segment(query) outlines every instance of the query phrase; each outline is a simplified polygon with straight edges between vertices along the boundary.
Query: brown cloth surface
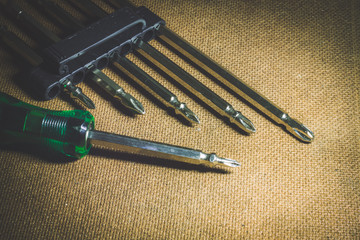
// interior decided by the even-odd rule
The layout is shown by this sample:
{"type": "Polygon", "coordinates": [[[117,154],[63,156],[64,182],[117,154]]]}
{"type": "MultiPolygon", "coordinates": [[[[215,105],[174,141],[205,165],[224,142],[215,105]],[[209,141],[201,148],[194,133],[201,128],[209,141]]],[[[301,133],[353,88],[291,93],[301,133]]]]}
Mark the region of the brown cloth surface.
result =
{"type": "MultiPolygon", "coordinates": [[[[256,124],[257,133],[247,136],[240,133],[174,85],[133,57],[129,56],[176,94],[200,117],[201,124],[193,127],[186,126],[117,74],[108,68],[105,72],[143,103],[147,113],[143,116],[131,117],[123,113],[114,102],[96,87],[84,83],[80,86],[96,103],[97,108],[90,112],[95,116],[97,129],[202,150],[208,153],[215,152],[220,156],[238,160],[243,166],[230,169],[223,167],[206,168],[139,157],[106,150],[93,149],[89,155],[79,161],[64,163],[39,151],[4,147],[0,147],[0,239],[7,239],[190,239],[292,238],[337,239],[341,238],[360,239],[360,232],[359,95],[359,3],[355,0],[319,0],[289,1],[262,0],[254,1],[190,1],[140,0],[133,3],[146,6],[166,20],[168,27],[186,39],[310,128],[315,134],[315,140],[310,145],[300,142],[233,95],[200,73],[161,45],[153,43],[185,69],[228,101],[256,124]]],[[[62,97],[46,102],[37,101],[15,83],[16,74],[22,69],[12,54],[1,46],[0,84],[2,91],[34,105],[59,110],[78,108],[68,98],[62,97]]],[[[102,7],[109,8],[106,4],[99,2],[102,7]]],[[[30,44],[29,38],[20,34],[30,44]]]]}

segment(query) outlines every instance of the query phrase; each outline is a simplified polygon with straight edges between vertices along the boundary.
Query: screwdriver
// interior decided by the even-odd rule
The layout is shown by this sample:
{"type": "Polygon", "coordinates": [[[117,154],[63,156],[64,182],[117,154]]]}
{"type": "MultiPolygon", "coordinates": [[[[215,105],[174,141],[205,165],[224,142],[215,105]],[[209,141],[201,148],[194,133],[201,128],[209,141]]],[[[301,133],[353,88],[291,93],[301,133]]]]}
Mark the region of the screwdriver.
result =
{"type": "Polygon", "coordinates": [[[182,162],[199,165],[200,164],[209,166],[220,165],[232,167],[241,166],[237,161],[218,157],[216,154],[206,154],[197,150],[143,140],[135,138],[94,130],[94,117],[87,111],[82,110],[56,111],[45,109],[30,105],[4,93],[0,92],[0,135],[2,139],[7,139],[7,143],[14,144],[20,143],[31,144],[36,144],[47,148],[72,158],[81,158],[88,154],[92,145],[105,147],[119,150],[123,152],[140,155],[182,162]]]}
{"type": "MultiPolygon", "coordinates": [[[[256,132],[256,130],[252,122],[239,111],[235,110],[232,105],[231,105],[218,95],[208,88],[203,84],[185,71],[175,63],[147,43],[140,39],[136,39],[135,43],[138,48],[135,51],[158,67],[174,80],[182,85],[197,97],[204,103],[221,115],[229,119],[231,123],[238,127],[248,134],[256,132]]],[[[94,3],[89,0],[81,0],[81,3],[90,2],[86,5],[91,4],[91,8],[87,9],[91,11],[95,8],[102,11],[93,11],[93,14],[100,18],[106,16],[107,13],[104,11],[94,3]]],[[[76,2],[75,0],[71,0],[72,2],[76,2]]]]}
{"type": "MultiPolygon", "coordinates": [[[[191,124],[196,123],[200,123],[198,116],[187,107],[186,103],[180,102],[176,95],[162,85],[126,57],[119,54],[112,58],[113,62],[113,65],[148,92],[150,94],[157,99],[167,107],[174,109],[175,113],[181,116],[191,124]]],[[[78,30],[85,27],[81,23],[70,15],[63,9],[56,4],[49,0],[36,0],[37,3],[44,7],[49,14],[55,15],[63,20],[63,26],[67,28],[77,26],[78,30]]],[[[104,12],[98,9],[97,5],[87,1],[69,1],[78,7],[85,5],[89,7],[81,9],[85,11],[89,8],[94,10],[92,11],[87,11],[87,15],[93,12],[105,16],[104,12]]],[[[99,75],[104,74],[98,70],[92,72],[89,77],[100,84],[103,83],[99,75]]],[[[103,89],[109,90],[109,87],[103,89]]],[[[110,93],[116,91],[110,90],[110,93]]]]}

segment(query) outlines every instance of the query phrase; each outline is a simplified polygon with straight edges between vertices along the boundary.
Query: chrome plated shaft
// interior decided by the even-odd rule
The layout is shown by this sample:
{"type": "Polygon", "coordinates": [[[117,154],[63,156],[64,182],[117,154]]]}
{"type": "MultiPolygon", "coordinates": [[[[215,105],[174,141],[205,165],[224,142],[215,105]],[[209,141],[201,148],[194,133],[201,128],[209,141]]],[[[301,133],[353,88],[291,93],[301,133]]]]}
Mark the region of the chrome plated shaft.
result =
{"type": "Polygon", "coordinates": [[[237,167],[241,164],[234,160],[222,158],[219,157],[214,154],[207,154],[197,150],[171,145],[138,139],[121,135],[111,134],[110,133],[93,130],[88,132],[88,141],[95,146],[102,146],[107,148],[119,150],[123,152],[145,156],[176,161],[199,165],[200,164],[210,166],[218,165],[217,164],[230,167],[237,167]]]}
{"type": "Polygon", "coordinates": [[[237,111],[227,102],[222,98],[208,88],[184,70],[154,48],[140,39],[138,39],[136,43],[138,47],[137,52],[147,59],[153,63],[168,75],[179,83],[200,99],[206,104],[212,108],[217,112],[223,116],[227,117],[231,122],[243,130],[248,133],[252,133],[256,131],[254,126],[251,121],[244,116],[238,111],[237,111]]]}
{"type": "Polygon", "coordinates": [[[242,81],[237,78],[223,67],[216,63],[203,53],[172,31],[164,26],[160,26],[157,32],[160,39],[170,45],[195,64],[207,72],[234,91],[247,101],[276,122],[285,126],[289,132],[299,139],[305,142],[311,142],[315,135],[304,125],[296,120],[291,118],[288,114],[265,97],[251,88],[242,81]]]}
{"type": "Polygon", "coordinates": [[[95,68],[90,68],[88,72],[88,78],[90,79],[103,89],[112,96],[117,99],[128,109],[132,112],[136,114],[145,114],[145,111],[143,106],[138,100],[128,93],[105,74],[100,70],[95,68]]]}
{"type": "Polygon", "coordinates": [[[191,123],[200,123],[199,119],[186,105],[186,104],[179,101],[176,95],[175,95],[145,72],[132,62],[128,59],[124,57],[118,57],[114,59],[113,64],[121,71],[129,77],[143,88],[150,94],[155,97],[160,101],[166,106],[174,109],[176,114],[178,114],[182,116],[191,123]]]}

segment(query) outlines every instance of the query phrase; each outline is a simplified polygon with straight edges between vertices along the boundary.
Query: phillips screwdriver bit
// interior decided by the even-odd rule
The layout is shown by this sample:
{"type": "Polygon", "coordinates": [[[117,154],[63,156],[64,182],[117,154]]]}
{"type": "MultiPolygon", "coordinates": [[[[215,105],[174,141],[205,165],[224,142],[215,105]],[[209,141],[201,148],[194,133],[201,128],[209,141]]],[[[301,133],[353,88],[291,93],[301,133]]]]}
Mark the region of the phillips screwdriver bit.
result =
{"type": "MultiPolygon", "coordinates": [[[[38,25],[38,31],[43,33],[43,35],[37,39],[39,41],[44,44],[50,42],[51,44],[60,41],[60,38],[39,23],[22,9],[15,4],[11,4],[12,9],[16,9],[17,11],[21,11],[21,15],[26,16],[26,19],[31,20],[27,24],[34,27],[38,25]],[[49,35],[50,37],[46,37],[49,35]]],[[[84,94],[80,88],[72,84],[71,81],[67,81],[61,83],[66,90],[71,93],[70,96],[78,99],[89,108],[95,108],[94,103],[84,94]]],[[[124,92],[125,93],[120,96],[121,102],[124,103],[124,106],[134,113],[141,114],[145,113],[143,107],[139,101],[129,94],[124,92]]],[[[96,81],[97,84],[108,92],[106,86],[102,83],[105,81],[108,83],[113,82],[112,86],[118,85],[110,79],[106,77],[106,79],[100,83],[100,81],[96,81]]],[[[60,14],[59,17],[65,17],[68,15],[63,13],[63,11],[59,11],[61,8],[57,6],[57,11],[52,13],[56,14],[60,14]]],[[[92,73],[97,70],[93,69],[92,73]]],[[[48,10],[55,10],[52,8],[48,10]]],[[[52,5],[58,6],[53,3],[52,5]]],[[[34,34],[35,38],[37,36],[34,34]]],[[[100,70],[96,72],[97,74],[100,70]]]]}
{"type": "Polygon", "coordinates": [[[182,116],[191,123],[200,123],[199,118],[187,107],[185,103],[180,102],[174,94],[164,87],[149,75],[141,69],[135,64],[126,58],[120,56],[115,58],[113,64],[121,71],[136,82],[148,92],[159,100],[166,106],[174,109],[176,114],[178,114],[182,116]]]}
{"type": "Polygon", "coordinates": [[[220,114],[228,118],[230,122],[234,124],[243,130],[247,133],[252,133],[256,131],[254,126],[251,121],[244,116],[238,111],[235,110],[232,106],[219,96],[197,80],[184,70],[154,48],[140,39],[137,39],[136,44],[139,48],[137,52],[154,64],[158,67],[173,79],[175,80],[191,92],[197,97],[220,114]]]}
{"type": "Polygon", "coordinates": [[[315,135],[304,125],[296,120],[291,118],[288,114],[262,95],[258,93],[221,66],[212,60],[185,40],[169,29],[161,25],[157,31],[158,37],[174,48],[187,58],[231,89],[251,104],[257,108],[277,123],[284,125],[289,132],[299,139],[305,142],[311,142],[315,135]]]}
{"type": "MultiPolygon", "coordinates": [[[[294,136],[300,140],[306,142],[311,142],[314,138],[313,132],[304,125],[295,119],[291,118],[286,112],[277,106],[264,96],[254,90],[236,77],[223,67],[218,64],[195,47],[165,26],[159,26],[156,33],[159,38],[178,51],[183,56],[205,71],[231,89],[248,102],[257,108],[277,123],[282,125],[294,136]]],[[[106,0],[115,8],[120,8],[124,6],[135,6],[127,0],[106,0]]]]}
{"type": "MultiPolygon", "coordinates": [[[[136,99],[117,84],[105,74],[100,70],[93,66],[89,66],[87,76],[90,79],[103,89],[109,94],[120,101],[122,105],[135,114],[146,114],[143,105],[136,99]]],[[[77,21],[63,9],[53,2],[49,0],[32,0],[43,7],[49,14],[53,15],[57,18],[62,20],[62,26],[67,27],[71,30],[77,31],[84,27],[84,26],[77,21]]]]}
{"type": "Polygon", "coordinates": [[[81,110],[63,111],[54,111],[40,108],[25,103],[4,93],[0,93],[0,136],[8,142],[13,144],[20,143],[45,145],[47,149],[59,152],[67,156],[75,158],[80,158],[88,154],[92,145],[105,147],[119,150],[123,152],[152,157],[194,164],[200,164],[209,166],[220,165],[231,167],[241,166],[237,161],[218,157],[214,154],[207,154],[197,150],[143,140],[135,138],[98,131],[94,130],[94,118],[89,112],[81,110]]]}
{"type": "MultiPolygon", "coordinates": [[[[230,122],[234,124],[247,133],[252,133],[256,131],[254,126],[250,120],[237,111],[228,103],[223,99],[200,82],[185,71],[165,56],[159,52],[151,46],[140,39],[138,39],[135,41],[138,48],[134,50],[139,53],[148,60],[153,63],[173,79],[181,84],[206,104],[222,115],[228,118],[230,122]]],[[[103,14],[98,13],[96,14],[98,17],[102,17],[107,14],[103,10],[103,14]]],[[[81,0],[83,2],[89,0],[81,0]]]]}
{"type": "Polygon", "coordinates": [[[100,70],[95,68],[96,67],[89,67],[88,78],[90,79],[98,85],[100,86],[111,95],[115,98],[119,100],[122,104],[123,105],[133,113],[138,114],[145,114],[145,111],[143,105],[137,100],[132,96],[124,91],[125,90],[113,81],[106,75],[100,70]]]}
{"type": "MultiPolygon", "coordinates": [[[[113,65],[125,74],[131,79],[143,88],[150,94],[156,98],[166,106],[174,109],[176,114],[180,115],[186,119],[190,123],[200,123],[199,117],[188,108],[186,104],[179,101],[176,95],[175,95],[140,68],[124,56],[120,56],[119,54],[113,58],[113,65]]],[[[82,9],[89,13],[96,15],[97,17],[101,17],[106,16],[106,13],[100,9],[98,6],[91,2],[86,0],[79,1],[71,1],[78,7],[82,7],[82,9]]],[[[81,23],[75,19],[71,18],[67,18],[67,22],[83,27],[81,23]]],[[[40,0],[44,1],[51,2],[49,0],[40,0]]],[[[62,8],[57,11],[64,11],[62,8]]],[[[95,81],[97,81],[98,77],[95,77],[95,81]]],[[[96,76],[93,73],[92,76],[96,76]]],[[[66,14],[61,14],[64,16],[66,14]]]]}

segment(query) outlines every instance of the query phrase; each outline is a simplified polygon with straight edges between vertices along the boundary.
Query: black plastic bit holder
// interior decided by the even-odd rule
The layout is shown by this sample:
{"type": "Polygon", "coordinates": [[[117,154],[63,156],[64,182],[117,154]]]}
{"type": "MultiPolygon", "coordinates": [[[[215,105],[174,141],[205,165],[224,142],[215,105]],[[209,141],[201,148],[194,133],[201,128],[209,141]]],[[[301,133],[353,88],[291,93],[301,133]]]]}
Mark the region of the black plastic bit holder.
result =
{"type": "Polygon", "coordinates": [[[138,38],[142,38],[145,41],[149,41],[155,36],[154,31],[160,24],[164,25],[165,21],[143,6],[135,9],[125,7],[114,12],[87,27],[44,49],[42,56],[44,60],[44,64],[34,69],[30,73],[30,81],[36,89],[37,94],[46,101],[55,98],[61,91],[61,84],[69,80],[75,85],[83,81],[89,66],[94,66],[99,69],[107,67],[111,59],[115,54],[123,56],[132,51],[134,41],[138,38]]]}

